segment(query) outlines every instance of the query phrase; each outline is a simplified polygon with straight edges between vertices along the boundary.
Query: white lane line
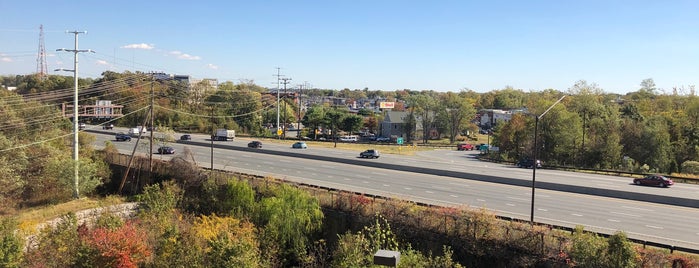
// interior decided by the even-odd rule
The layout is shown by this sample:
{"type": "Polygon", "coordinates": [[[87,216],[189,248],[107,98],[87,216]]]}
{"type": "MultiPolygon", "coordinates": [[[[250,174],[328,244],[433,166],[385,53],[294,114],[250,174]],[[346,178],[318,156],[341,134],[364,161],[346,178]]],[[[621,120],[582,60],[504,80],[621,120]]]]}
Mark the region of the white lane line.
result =
{"type": "Polygon", "coordinates": [[[633,217],[641,217],[640,215],[625,213],[617,212],[613,212],[613,211],[609,213],[613,214],[626,216],[633,217]]]}
{"type": "Polygon", "coordinates": [[[327,175],[327,178],[332,178],[335,176],[331,175],[327,175]]]}
{"type": "Polygon", "coordinates": [[[646,227],[656,229],[664,229],[664,228],[659,226],[645,225],[646,227]]]}
{"type": "MultiPolygon", "coordinates": [[[[548,198],[550,197],[550,195],[540,194],[536,194],[536,197],[539,198],[539,197],[548,198]]],[[[531,195],[530,193],[529,195],[531,195]]]]}
{"type": "Polygon", "coordinates": [[[613,222],[621,222],[619,220],[613,219],[607,219],[608,221],[613,222]]]}
{"type": "Polygon", "coordinates": [[[362,181],[363,183],[368,184],[370,182],[366,181],[362,181]]]}
{"type": "Polygon", "coordinates": [[[459,196],[455,195],[451,194],[453,195],[449,195],[454,198],[459,198],[457,197],[459,196]]]}
{"type": "Polygon", "coordinates": [[[285,168],[283,169],[282,170],[282,171],[287,172],[289,170],[285,168]]]}
{"type": "Polygon", "coordinates": [[[270,165],[274,165],[274,163],[267,161],[265,161],[261,163],[264,163],[262,164],[270,165]]]}
{"type": "Polygon", "coordinates": [[[508,199],[523,201],[529,201],[529,199],[522,198],[512,197],[508,197],[508,199]]]}
{"type": "Polygon", "coordinates": [[[345,181],[350,181],[353,179],[348,178],[344,178],[345,181]]]}
{"type": "Polygon", "coordinates": [[[310,170],[318,170],[315,168],[309,167],[305,167],[304,165],[303,169],[310,170]]]}
{"type": "Polygon", "coordinates": [[[311,173],[311,175],[316,176],[318,174],[314,173],[311,173]]]}
{"type": "Polygon", "coordinates": [[[389,187],[391,186],[387,184],[383,184],[384,187],[389,187]]]}
{"type": "Polygon", "coordinates": [[[510,203],[506,203],[507,206],[513,206],[514,208],[515,205],[510,203]]]}
{"type": "Polygon", "coordinates": [[[575,213],[573,214],[571,214],[571,215],[579,217],[582,217],[584,215],[575,213]]]}
{"type": "Polygon", "coordinates": [[[405,190],[412,190],[412,188],[408,187],[404,187],[405,190]]]}
{"type": "Polygon", "coordinates": [[[448,184],[458,186],[465,187],[470,187],[470,185],[461,183],[450,183],[448,184]]]}
{"type": "Polygon", "coordinates": [[[375,175],[382,176],[387,176],[387,174],[383,173],[376,172],[372,172],[370,173],[375,175]]]}
{"type": "Polygon", "coordinates": [[[630,209],[634,210],[645,211],[651,212],[655,210],[651,209],[641,208],[636,207],[624,206],[621,207],[623,208],[630,209]]]}
{"type": "Polygon", "coordinates": [[[537,208],[538,211],[542,211],[547,212],[548,210],[547,209],[537,208]]]}
{"type": "Polygon", "coordinates": [[[487,200],[481,199],[475,199],[480,202],[484,202],[487,200]]]}
{"type": "Polygon", "coordinates": [[[325,168],[334,169],[335,167],[334,166],[326,165],[321,165],[321,167],[325,168]]]}
{"type": "Polygon", "coordinates": [[[292,163],[292,161],[284,159],[277,160],[280,162],[288,163],[292,163]]]}
{"type": "Polygon", "coordinates": [[[435,192],[431,191],[424,191],[429,194],[433,194],[435,192]]]}

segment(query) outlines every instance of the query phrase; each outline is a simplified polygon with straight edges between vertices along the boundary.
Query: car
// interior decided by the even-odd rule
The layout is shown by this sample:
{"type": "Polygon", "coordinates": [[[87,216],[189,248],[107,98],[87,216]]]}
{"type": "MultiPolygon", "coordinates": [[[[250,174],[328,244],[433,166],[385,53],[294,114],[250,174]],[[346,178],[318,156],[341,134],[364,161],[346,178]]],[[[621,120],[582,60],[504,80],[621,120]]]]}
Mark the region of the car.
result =
{"type": "Polygon", "coordinates": [[[392,140],[388,137],[377,137],[376,140],[378,142],[389,142],[392,140]]]}
{"type": "Polygon", "coordinates": [[[86,124],[81,122],[80,124],[79,122],[79,130],[84,130],[86,128],[86,124]]]}
{"type": "Polygon", "coordinates": [[[173,147],[167,146],[163,146],[158,148],[158,153],[161,154],[175,154],[175,149],[173,147]]]}
{"type": "Polygon", "coordinates": [[[185,134],[180,136],[180,140],[191,140],[191,135],[189,134],[185,134]]]}
{"type": "Polygon", "coordinates": [[[476,147],[472,144],[466,143],[461,143],[457,145],[457,150],[461,151],[464,150],[474,150],[475,148],[476,147]]]}
{"type": "Polygon", "coordinates": [[[298,149],[306,149],[308,148],[306,143],[304,142],[298,142],[294,143],[291,147],[291,148],[298,149]]]}
{"type": "Polygon", "coordinates": [[[648,175],[643,178],[637,178],[632,181],[636,185],[658,186],[661,187],[666,188],[672,185],[674,185],[674,182],[670,179],[666,178],[665,176],[659,175],[648,175]]]}
{"type": "MultiPolygon", "coordinates": [[[[519,161],[516,165],[519,167],[524,168],[533,168],[535,164],[534,165],[535,161],[532,159],[530,159],[526,158],[528,159],[523,159],[519,161]]],[[[540,168],[542,167],[542,163],[541,160],[536,160],[536,168],[540,168]]]]}
{"type": "Polygon", "coordinates": [[[359,156],[361,158],[379,158],[380,156],[380,154],[378,150],[373,149],[369,149],[360,153],[359,156]]]}
{"type": "Polygon", "coordinates": [[[259,141],[252,141],[246,145],[250,148],[262,148],[262,143],[259,141]]]}
{"type": "Polygon", "coordinates": [[[476,146],[475,145],[475,150],[483,151],[488,149],[490,147],[489,144],[483,143],[480,144],[476,146]]]}
{"type": "Polygon", "coordinates": [[[122,132],[123,133],[117,133],[115,136],[116,141],[131,141],[131,136],[127,134],[122,132]]]}
{"type": "Polygon", "coordinates": [[[113,129],[114,125],[112,124],[106,124],[101,127],[106,130],[110,130],[113,129]]]}

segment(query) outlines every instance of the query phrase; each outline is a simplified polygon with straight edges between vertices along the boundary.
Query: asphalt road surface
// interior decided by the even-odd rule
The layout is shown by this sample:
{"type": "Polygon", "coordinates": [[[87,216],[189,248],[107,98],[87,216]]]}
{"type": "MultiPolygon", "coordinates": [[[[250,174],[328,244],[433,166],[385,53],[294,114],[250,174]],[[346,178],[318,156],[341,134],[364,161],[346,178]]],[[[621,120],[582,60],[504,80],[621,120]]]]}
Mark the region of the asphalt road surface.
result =
{"type": "MultiPolygon", "coordinates": [[[[399,171],[294,157],[214,148],[214,168],[266,176],[345,190],[398,198],[431,204],[489,209],[499,215],[529,220],[531,205],[531,188],[458,178],[399,171]]],[[[535,221],[569,227],[584,225],[586,230],[611,234],[617,231],[624,231],[629,237],[671,245],[699,249],[699,229],[696,224],[699,220],[699,209],[612,198],[537,189],[535,196],[535,221]]],[[[514,166],[480,161],[475,158],[476,152],[440,149],[419,152],[415,155],[382,154],[379,159],[361,159],[365,161],[375,161],[513,178],[531,181],[532,169],[521,169],[514,166]]],[[[699,189],[697,185],[677,184],[669,188],[644,187],[632,185],[630,178],[541,169],[537,169],[536,182],[551,182],[662,195],[667,195],[698,199],[699,189]]],[[[353,151],[314,147],[310,143],[308,149],[291,149],[294,140],[284,141],[264,142],[261,150],[284,151],[331,156],[341,158],[357,158],[361,150],[353,151]]],[[[153,158],[167,160],[183,153],[185,147],[192,151],[195,159],[201,167],[211,167],[211,147],[206,147],[169,143],[177,152],[173,155],[157,155],[153,158]]],[[[120,152],[130,154],[136,142],[116,142],[113,135],[93,133],[97,138],[94,146],[100,148],[108,140],[117,145],[120,152]]],[[[213,143],[244,147],[253,139],[238,138],[233,141],[217,141],[213,143]]],[[[210,143],[209,137],[204,135],[192,135],[192,141],[210,143]]],[[[149,146],[139,146],[136,154],[147,155],[149,146]]],[[[114,128],[113,133],[125,130],[114,128]]]]}

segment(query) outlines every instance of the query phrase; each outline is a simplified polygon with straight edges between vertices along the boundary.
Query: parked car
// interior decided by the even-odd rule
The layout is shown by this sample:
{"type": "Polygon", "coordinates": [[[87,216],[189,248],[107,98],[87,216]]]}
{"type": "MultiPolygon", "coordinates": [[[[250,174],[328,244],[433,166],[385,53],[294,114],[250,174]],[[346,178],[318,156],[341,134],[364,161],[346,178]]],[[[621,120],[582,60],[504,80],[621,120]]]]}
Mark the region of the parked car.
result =
{"type": "Polygon", "coordinates": [[[308,148],[306,143],[304,142],[297,142],[292,145],[292,148],[297,149],[306,149],[308,148]]]}
{"type": "Polygon", "coordinates": [[[457,150],[461,151],[464,150],[474,150],[475,148],[476,147],[472,144],[466,143],[459,143],[457,146],[457,150]]]}
{"type": "Polygon", "coordinates": [[[636,185],[660,186],[665,188],[675,184],[672,180],[665,177],[661,175],[649,175],[643,178],[637,178],[632,181],[636,185]]]}
{"type": "Polygon", "coordinates": [[[542,163],[541,160],[537,160],[535,161],[532,159],[521,159],[517,164],[518,167],[525,168],[533,168],[536,162],[536,168],[540,168],[542,167],[542,163]]]}
{"type": "Polygon", "coordinates": [[[86,124],[81,122],[79,124],[79,130],[84,130],[86,128],[86,124]]]}
{"type": "Polygon", "coordinates": [[[262,143],[259,141],[251,141],[247,146],[251,148],[262,148],[262,143]]]}
{"type": "Polygon", "coordinates": [[[379,158],[380,156],[380,154],[378,150],[373,149],[369,149],[360,153],[359,156],[361,158],[379,158]]]}
{"type": "Polygon", "coordinates": [[[101,127],[106,130],[110,130],[113,129],[114,125],[112,124],[106,124],[101,127]]]}
{"type": "Polygon", "coordinates": [[[392,140],[388,137],[377,137],[376,140],[378,142],[389,142],[392,140]]]}
{"type": "Polygon", "coordinates": [[[180,136],[180,140],[191,140],[191,135],[189,134],[184,134],[180,136]]]}
{"type": "Polygon", "coordinates": [[[175,149],[172,147],[167,146],[163,146],[158,148],[158,153],[161,154],[173,154],[175,153],[175,149]]]}
{"type": "Polygon", "coordinates": [[[131,136],[127,134],[122,132],[123,133],[117,133],[115,136],[116,141],[131,141],[131,136]]]}

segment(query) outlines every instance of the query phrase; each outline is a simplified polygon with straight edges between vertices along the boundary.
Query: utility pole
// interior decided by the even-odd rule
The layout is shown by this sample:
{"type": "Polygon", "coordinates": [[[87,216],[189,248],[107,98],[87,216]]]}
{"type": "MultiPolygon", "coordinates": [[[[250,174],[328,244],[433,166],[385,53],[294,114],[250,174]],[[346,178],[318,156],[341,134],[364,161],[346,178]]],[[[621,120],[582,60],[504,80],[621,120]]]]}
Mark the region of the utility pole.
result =
{"type": "Polygon", "coordinates": [[[79,142],[78,140],[79,134],[78,95],[78,52],[95,52],[91,50],[78,50],[78,34],[87,33],[86,31],[73,31],[68,33],[74,34],[74,49],[70,50],[70,49],[61,48],[56,50],[57,51],[73,52],[74,56],[74,70],[58,69],[54,71],[68,71],[74,73],[74,87],[73,110],[73,149],[74,171],[74,186],[73,197],[78,200],[79,196],[79,159],[78,150],[79,142]]]}
{"type": "MultiPolygon", "coordinates": [[[[282,132],[284,136],[284,139],[286,139],[286,130],[288,117],[287,116],[287,105],[285,100],[284,105],[284,125],[282,128],[282,132]]],[[[287,92],[287,86],[290,82],[293,79],[289,78],[283,78],[281,79],[284,86],[285,98],[288,96],[286,96],[287,92]]]]}
{"type": "Polygon", "coordinates": [[[282,76],[280,73],[280,67],[277,67],[277,88],[276,86],[277,94],[277,114],[276,119],[277,137],[279,140],[281,132],[280,123],[280,79],[282,76]]]}
{"type": "Polygon", "coordinates": [[[150,95],[151,93],[150,100],[150,124],[151,128],[150,135],[150,141],[149,162],[149,175],[152,182],[153,175],[152,177],[152,175],[153,167],[152,169],[153,163],[153,158],[152,160],[153,154],[153,142],[154,140],[153,133],[155,129],[154,126],[154,119],[153,115],[154,111],[154,75],[155,74],[151,73],[151,86],[150,95]]]}

